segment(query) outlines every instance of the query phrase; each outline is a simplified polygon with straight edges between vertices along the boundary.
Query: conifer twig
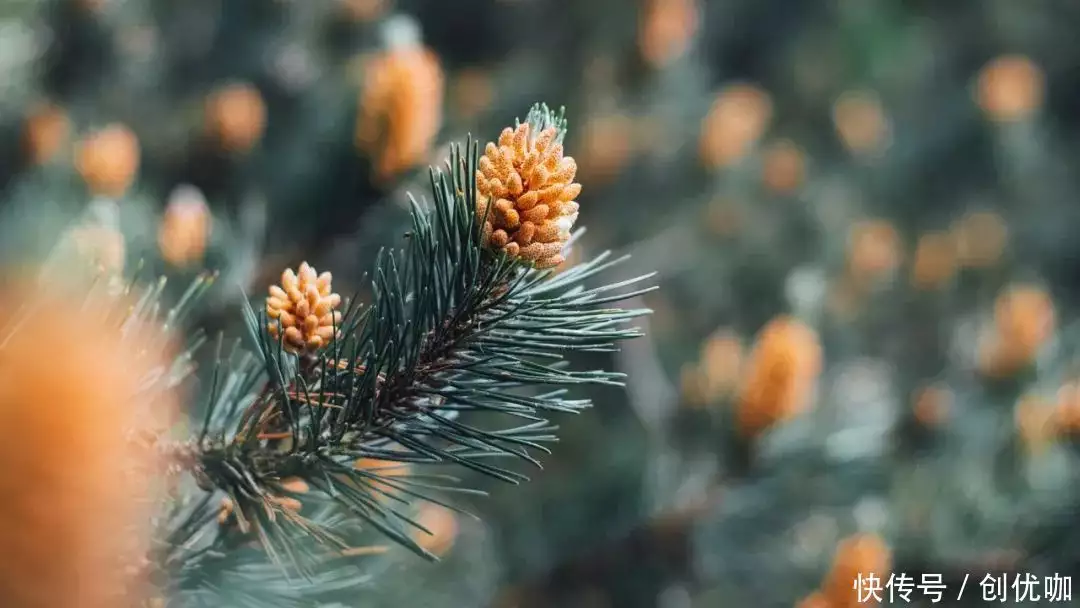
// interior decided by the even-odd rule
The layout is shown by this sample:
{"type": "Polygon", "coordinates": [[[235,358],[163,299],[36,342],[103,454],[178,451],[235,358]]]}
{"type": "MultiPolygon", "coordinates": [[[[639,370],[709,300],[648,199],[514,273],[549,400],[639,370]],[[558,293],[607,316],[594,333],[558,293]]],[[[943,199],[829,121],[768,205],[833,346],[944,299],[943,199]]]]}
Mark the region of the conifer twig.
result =
{"type": "Polygon", "coordinates": [[[561,155],[565,119],[538,104],[523,123],[506,131],[482,158],[474,141],[453,149],[445,169],[431,171],[432,201],[413,201],[413,227],[402,250],[383,253],[374,266],[371,304],[343,303],[330,291],[330,273],[318,276],[305,264],[298,275],[288,270],[281,287],[272,289],[266,313],[247,306],[244,317],[257,352],[253,355],[219,350],[204,421],[190,445],[196,455],[188,461],[200,488],[225,496],[221,506],[203,496],[178,509],[168,547],[182,589],[202,589],[203,563],[231,561],[230,553],[255,539],[270,560],[324,588],[336,575],[326,565],[333,556],[370,554],[352,545],[371,529],[424,557],[435,559],[414,538],[426,532],[410,512],[414,500],[426,500],[458,510],[443,497],[449,493],[479,493],[442,474],[392,474],[354,465],[358,460],[457,465],[512,484],[529,478],[498,461],[509,457],[540,466],[535,455],[556,439],[556,427],[546,420],[550,413],[578,413],[589,406],[588,400],[569,398],[566,387],[582,384],[621,384],[618,372],[572,370],[567,353],[613,351],[617,342],[640,335],[626,323],[648,311],[610,307],[649,289],[638,287],[648,276],[592,288],[584,284],[620,261],[607,254],[560,272],[548,268],[560,261],[577,209],[573,159],[561,155]],[[526,230],[520,218],[530,218],[536,228],[526,230]]]}

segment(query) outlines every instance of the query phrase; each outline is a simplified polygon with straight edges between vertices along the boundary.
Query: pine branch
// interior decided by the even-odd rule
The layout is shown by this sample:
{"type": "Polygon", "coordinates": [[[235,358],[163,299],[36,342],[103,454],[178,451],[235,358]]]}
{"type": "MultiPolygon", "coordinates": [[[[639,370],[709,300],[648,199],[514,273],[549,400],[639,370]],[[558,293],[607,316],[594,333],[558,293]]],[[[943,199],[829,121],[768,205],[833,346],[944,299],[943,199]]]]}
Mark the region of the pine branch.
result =
{"type": "MultiPolygon", "coordinates": [[[[540,466],[535,454],[557,439],[549,413],[580,413],[590,402],[567,397],[568,385],[621,383],[621,374],[600,370],[574,371],[565,357],[571,352],[611,351],[619,341],[641,335],[626,323],[648,311],[615,309],[610,305],[648,290],[638,287],[647,277],[591,288],[583,284],[619,262],[607,255],[561,272],[536,268],[517,249],[492,247],[490,214],[476,177],[482,173],[478,145],[454,146],[445,169],[431,171],[432,201],[413,201],[413,226],[403,249],[380,254],[372,276],[373,301],[366,309],[352,299],[341,315],[319,312],[333,323],[329,344],[315,339],[316,348],[297,348],[285,323],[247,305],[243,314],[256,350],[254,357],[235,350],[223,357],[221,342],[204,420],[196,438],[183,447],[200,488],[225,496],[216,518],[208,515],[212,502],[199,499],[197,515],[188,515],[167,545],[173,549],[216,527],[215,539],[194,555],[175,557],[178,589],[206,589],[204,561],[236,574],[241,566],[229,567],[228,539],[257,540],[270,561],[307,577],[310,584],[335,575],[326,561],[357,554],[353,544],[371,529],[429,559],[436,559],[415,538],[427,531],[411,517],[412,504],[418,499],[460,510],[442,497],[449,493],[481,494],[444,475],[392,474],[354,465],[361,459],[405,463],[458,465],[509,483],[525,482],[527,476],[497,462],[508,457],[540,466]]],[[[528,127],[513,145],[560,151],[565,120],[539,104],[529,113],[528,127]]],[[[564,208],[576,218],[576,202],[564,208]]],[[[262,586],[260,574],[247,578],[262,586]]]]}

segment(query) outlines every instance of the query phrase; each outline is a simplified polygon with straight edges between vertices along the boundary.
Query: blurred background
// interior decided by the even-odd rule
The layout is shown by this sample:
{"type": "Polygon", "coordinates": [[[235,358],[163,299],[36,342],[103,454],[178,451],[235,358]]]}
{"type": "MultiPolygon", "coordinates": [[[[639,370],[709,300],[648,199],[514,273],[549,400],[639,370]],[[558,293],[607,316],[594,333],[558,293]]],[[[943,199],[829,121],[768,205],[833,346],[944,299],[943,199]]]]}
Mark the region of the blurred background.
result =
{"type": "MultiPolygon", "coordinates": [[[[1080,282],[1080,204],[1080,5],[1072,0],[454,0],[0,0],[0,253],[7,264],[32,263],[65,242],[103,265],[186,279],[209,267],[223,276],[196,322],[212,330],[239,331],[241,289],[260,294],[282,269],[304,260],[333,273],[341,293],[359,289],[379,247],[399,243],[409,223],[406,193],[427,194],[426,166],[445,160],[447,143],[473,135],[488,142],[538,100],[568,107],[567,151],[578,161],[584,235],[572,257],[579,260],[608,249],[633,255],[609,280],[657,270],[660,289],[634,303],[654,309],[644,338],[586,364],[616,368],[629,376],[625,390],[593,390],[596,409],[563,423],[561,442],[531,483],[516,488],[470,479],[493,494],[472,504],[482,521],[432,513],[443,561],[432,566],[406,554],[389,556],[341,606],[643,608],[783,607],[846,608],[856,604],[851,579],[871,573],[947,585],[945,605],[983,605],[983,577],[1032,573],[1041,580],[1080,571],[1080,473],[1075,438],[1080,432],[1080,282]],[[964,599],[951,602],[967,577],[964,599]]],[[[1044,587],[1039,601],[1016,596],[1009,578],[1008,604],[1053,604],[1044,587]]],[[[930,605],[931,596],[916,588],[907,605],[930,605]]]]}

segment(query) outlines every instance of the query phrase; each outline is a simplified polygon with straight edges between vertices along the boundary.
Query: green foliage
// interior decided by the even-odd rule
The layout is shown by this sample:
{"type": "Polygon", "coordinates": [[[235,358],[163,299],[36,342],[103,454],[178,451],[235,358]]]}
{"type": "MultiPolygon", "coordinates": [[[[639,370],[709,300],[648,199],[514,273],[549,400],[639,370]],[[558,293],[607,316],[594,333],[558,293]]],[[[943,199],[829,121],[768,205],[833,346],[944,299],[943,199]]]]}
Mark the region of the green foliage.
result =
{"type": "MultiPolygon", "coordinates": [[[[268,335],[266,314],[248,305],[243,312],[256,353],[225,351],[220,340],[202,427],[182,451],[199,487],[183,493],[168,524],[163,563],[170,593],[193,603],[288,606],[338,588],[361,585],[364,575],[355,562],[371,559],[355,547],[385,538],[431,560],[435,558],[414,539],[427,531],[411,514],[417,501],[428,501],[462,511],[448,496],[479,493],[433,467],[413,467],[407,476],[353,466],[359,458],[418,465],[455,465],[513,484],[529,478],[506,463],[509,458],[540,466],[535,456],[556,440],[556,426],[547,420],[550,413],[579,413],[590,401],[569,396],[568,385],[621,383],[620,373],[573,370],[567,356],[576,351],[609,351],[639,332],[626,324],[647,311],[611,307],[649,289],[638,287],[647,276],[593,288],[584,284],[620,261],[607,254],[562,272],[534,270],[482,246],[476,209],[477,144],[453,147],[445,169],[431,171],[431,203],[413,202],[413,225],[403,249],[381,253],[371,279],[373,300],[366,308],[354,299],[347,302],[339,338],[317,354],[296,356],[268,335]],[[289,497],[303,502],[300,511],[282,505],[289,497]],[[221,496],[232,506],[219,523],[221,496]],[[304,480],[304,492],[286,481],[304,480]],[[301,578],[283,581],[281,571],[301,578]]],[[[527,117],[534,126],[565,128],[565,119],[538,104],[527,117]]]]}

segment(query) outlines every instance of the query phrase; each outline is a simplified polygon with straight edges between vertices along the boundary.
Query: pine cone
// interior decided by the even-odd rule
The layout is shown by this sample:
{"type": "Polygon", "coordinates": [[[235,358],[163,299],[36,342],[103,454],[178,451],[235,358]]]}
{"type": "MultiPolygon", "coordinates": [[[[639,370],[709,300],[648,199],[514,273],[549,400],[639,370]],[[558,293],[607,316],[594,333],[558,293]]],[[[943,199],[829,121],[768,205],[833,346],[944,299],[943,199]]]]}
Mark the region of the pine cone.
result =
{"type": "Polygon", "coordinates": [[[445,78],[437,56],[429,49],[419,46],[410,46],[391,50],[372,58],[366,63],[364,89],[360,99],[355,136],[356,145],[361,152],[373,157],[377,180],[387,181],[423,162],[432,147],[441,125],[445,78]]]}
{"type": "Polygon", "coordinates": [[[741,434],[747,438],[755,438],[772,427],[797,415],[806,409],[822,366],[822,352],[817,333],[811,327],[792,317],[782,316],[774,319],[764,326],[758,335],[755,346],[749,358],[737,399],[736,417],[741,434]]]}
{"type": "Polygon", "coordinates": [[[0,446],[0,483],[4,497],[0,507],[0,604],[13,608],[45,607],[100,608],[140,606],[145,585],[145,557],[152,552],[152,521],[163,499],[161,478],[169,466],[153,443],[132,438],[160,438],[173,426],[178,395],[157,382],[148,385],[147,379],[171,361],[152,337],[158,329],[129,318],[124,330],[102,320],[124,310],[131,302],[67,297],[64,290],[5,281],[0,303],[0,323],[7,329],[0,353],[0,426],[10,432],[0,446]]]}
{"type": "Polygon", "coordinates": [[[985,333],[980,345],[979,366],[984,375],[996,378],[1007,378],[1033,364],[1041,349],[1053,336],[1055,329],[1055,313],[1053,301],[1048,293],[1038,286],[1021,285],[1006,289],[1000,294],[995,303],[993,329],[985,333]]]}
{"type": "Polygon", "coordinates": [[[181,186],[173,192],[168,203],[158,231],[158,243],[162,258],[174,266],[184,267],[201,260],[204,256],[211,227],[211,215],[205,199],[200,191],[192,186],[181,186]]]}
{"type": "Polygon", "coordinates": [[[578,215],[578,204],[574,199],[581,193],[581,185],[573,182],[577,168],[574,158],[563,155],[563,146],[556,141],[557,131],[554,127],[544,128],[533,138],[530,125],[527,121],[514,129],[506,128],[499,137],[498,144],[488,143],[477,172],[477,213],[484,223],[485,244],[532,263],[537,268],[552,268],[564,260],[562,252],[570,237],[570,231],[578,215]]]}
{"type": "Polygon", "coordinates": [[[234,83],[215,91],[206,101],[205,127],[210,135],[227,151],[235,153],[247,153],[258,143],[265,129],[267,110],[263,99],[258,89],[248,83],[234,83]]]}
{"type": "Polygon", "coordinates": [[[700,17],[698,3],[694,0],[645,0],[641,9],[638,36],[638,46],[642,57],[651,68],[662,68],[685,53],[699,25],[700,17]]]}
{"type": "Polygon", "coordinates": [[[266,306],[268,316],[276,321],[269,324],[268,329],[273,339],[279,339],[279,327],[284,330],[283,344],[286,350],[299,354],[314,352],[324,347],[340,334],[341,312],[336,310],[341,302],[341,297],[331,291],[332,274],[326,271],[319,276],[311,266],[304,261],[296,272],[288,268],[282,274],[280,286],[270,286],[266,306]]]}
{"type": "Polygon", "coordinates": [[[924,233],[919,239],[915,250],[911,273],[911,281],[914,287],[921,290],[939,289],[947,285],[955,275],[957,263],[954,239],[950,233],[940,231],[924,233]]]}
{"type": "Polygon", "coordinates": [[[872,219],[854,223],[849,233],[847,269],[849,276],[861,285],[889,276],[901,264],[903,255],[901,238],[895,227],[886,220],[872,219]]]}
{"type": "Polygon", "coordinates": [[[766,130],[773,116],[773,102],[768,93],[752,84],[737,83],[723,89],[713,102],[701,125],[699,145],[699,155],[704,166],[710,170],[733,165],[748,153],[766,130]]]}
{"type": "Polygon", "coordinates": [[[49,104],[44,104],[34,110],[32,114],[27,117],[23,135],[23,141],[24,151],[30,163],[37,165],[46,164],[58,154],[68,138],[71,130],[71,125],[69,117],[60,107],[49,104]]]}
{"type": "Polygon", "coordinates": [[[1042,69],[1029,58],[1021,55],[1004,55],[996,58],[982,68],[979,74],[976,89],[977,101],[989,119],[995,122],[1013,122],[1027,118],[1043,104],[1046,93],[1046,77],[1042,69]]]}
{"type": "Polygon", "coordinates": [[[109,197],[119,197],[124,195],[133,183],[140,166],[140,147],[138,139],[132,131],[124,125],[113,124],[88,136],[77,147],[75,162],[76,168],[91,192],[97,195],[109,197]]]}

